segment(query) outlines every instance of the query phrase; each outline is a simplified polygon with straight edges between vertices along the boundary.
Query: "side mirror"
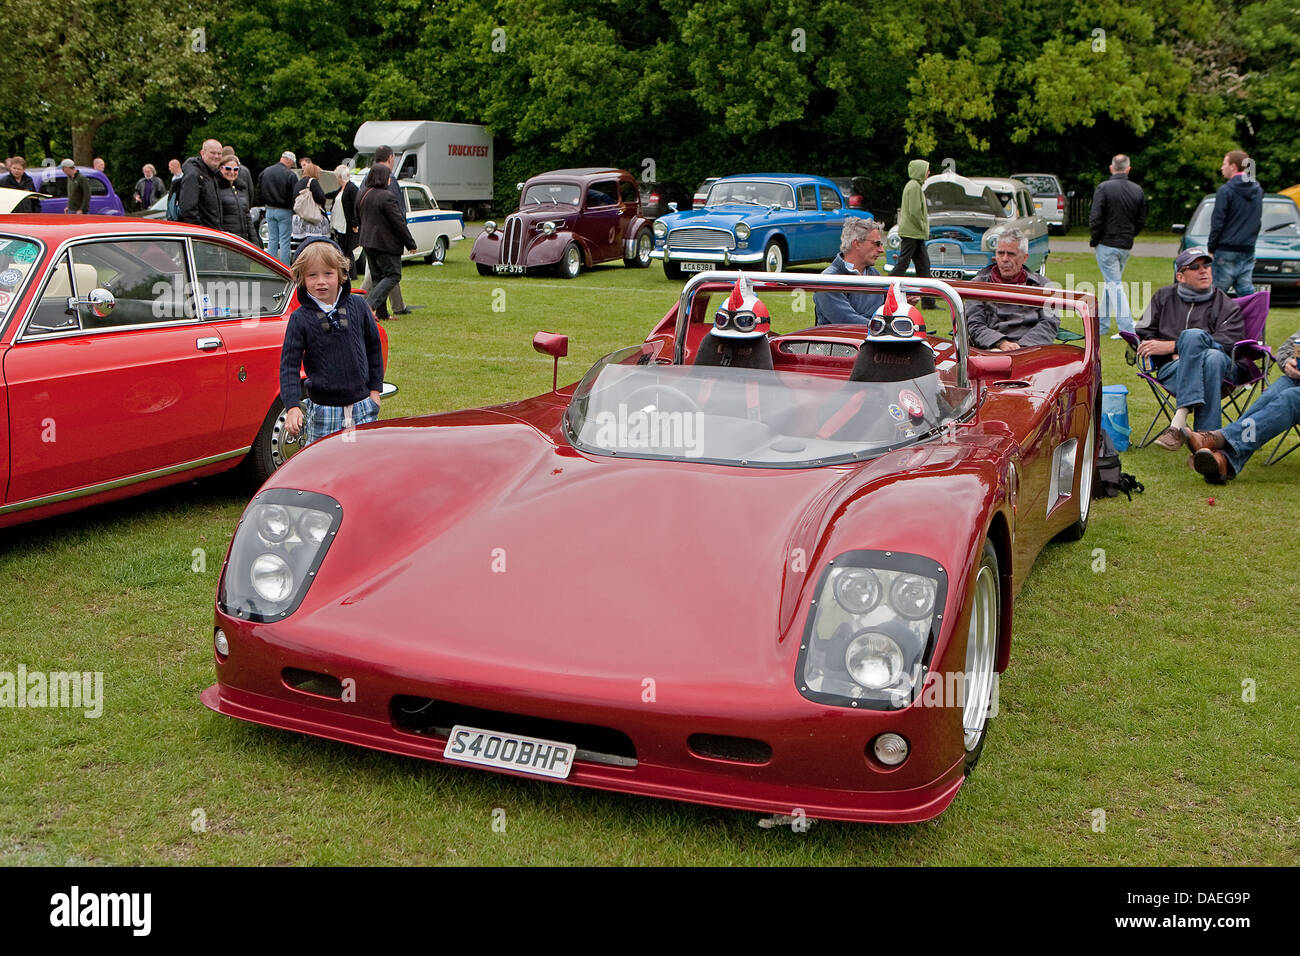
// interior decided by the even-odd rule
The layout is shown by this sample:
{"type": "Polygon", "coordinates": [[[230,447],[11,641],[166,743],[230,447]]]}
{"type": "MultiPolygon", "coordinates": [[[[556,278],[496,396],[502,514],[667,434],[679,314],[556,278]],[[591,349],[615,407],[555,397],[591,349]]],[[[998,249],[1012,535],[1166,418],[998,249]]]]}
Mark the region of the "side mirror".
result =
{"type": "Polygon", "coordinates": [[[1175,233],[1183,233],[1186,228],[1186,224],[1180,223],[1176,223],[1171,226],[1171,230],[1175,233]]]}
{"type": "Polygon", "coordinates": [[[518,191],[522,191],[523,188],[525,184],[523,182],[519,182],[515,185],[518,191]]]}
{"type": "Polygon", "coordinates": [[[1011,356],[1005,355],[978,355],[972,354],[967,357],[967,371],[968,377],[974,379],[995,377],[1009,372],[1012,366],[1011,356]]]}
{"type": "Polygon", "coordinates": [[[103,288],[95,288],[84,298],[69,297],[68,302],[69,311],[73,310],[78,307],[89,307],[97,318],[105,318],[115,309],[115,298],[111,292],[103,288]]]}
{"type": "Polygon", "coordinates": [[[1076,196],[1076,191],[1072,190],[1066,193],[1066,197],[1072,199],[1076,196]]]}
{"type": "Polygon", "coordinates": [[[678,204],[675,202],[668,202],[667,207],[670,211],[674,213],[678,211],[678,204]]]}
{"type": "Polygon", "coordinates": [[[540,331],[535,334],[533,341],[533,347],[539,353],[552,356],[554,360],[553,377],[553,391],[558,390],[558,363],[560,358],[567,356],[568,350],[568,336],[560,334],[540,331]]]}

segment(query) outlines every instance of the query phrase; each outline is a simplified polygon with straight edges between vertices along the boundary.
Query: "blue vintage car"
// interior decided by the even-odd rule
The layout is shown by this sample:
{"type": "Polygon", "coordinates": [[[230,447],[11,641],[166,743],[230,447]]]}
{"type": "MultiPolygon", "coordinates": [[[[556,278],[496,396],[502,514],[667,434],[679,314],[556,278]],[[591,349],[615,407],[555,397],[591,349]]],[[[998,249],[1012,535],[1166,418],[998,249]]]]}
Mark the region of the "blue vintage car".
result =
{"type": "Polygon", "coordinates": [[[828,178],[807,175],[763,173],[722,177],[711,185],[703,208],[669,213],[655,221],[653,258],[662,260],[666,277],[680,279],[684,273],[703,271],[721,266],[760,267],[769,272],[781,272],[787,264],[829,261],[837,255],[843,223],[848,216],[871,218],[866,209],[850,209],[838,187],[828,178]]]}
{"type": "MultiPolygon", "coordinates": [[[[1026,268],[1045,276],[1049,247],[1047,222],[1036,212],[1031,192],[1023,182],[1005,178],[963,177],[951,172],[928,177],[923,186],[929,220],[930,236],[927,245],[932,278],[970,280],[980,270],[993,262],[999,230],[1018,226],[1029,240],[1029,255],[1026,268]]],[[[895,225],[886,237],[886,272],[891,272],[898,257],[901,241],[895,225]]]]}
{"type": "MultiPolygon", "coordinates": [[[[1251,280],[1256,287],[1271,286],[1274,300],[1293,299],[1300,295],[1300,209],[1288,196],[1280,194],[1266,194],[1263,199],[1261,225],[1255,248],[1256,260],[1251,280]]],[[[1175,223],[1173,231],[1183,233],[1180,250],[1207,245],[1216,196],[1203,197],[1186,227],[1175,223]]]]}

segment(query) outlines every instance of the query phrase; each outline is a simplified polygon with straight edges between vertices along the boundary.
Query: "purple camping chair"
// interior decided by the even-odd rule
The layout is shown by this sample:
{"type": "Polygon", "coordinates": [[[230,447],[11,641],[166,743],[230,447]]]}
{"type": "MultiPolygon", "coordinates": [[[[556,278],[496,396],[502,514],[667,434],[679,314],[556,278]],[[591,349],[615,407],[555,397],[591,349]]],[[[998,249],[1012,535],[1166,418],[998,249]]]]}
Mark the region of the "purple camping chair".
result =
{"type": "MultiPolygon", "coordinates": [[[[1243,336],[1228,352],[1239,370],[1251,369],[1247,380],[1235,385],[1224,381],[1222,388],[1222,410],[1229,422],[1239,417],[1265,385],[1274,360],[1270,348],[1266,343],[1266,324],[1270,302],[1270,289],[1265,289],[1235,299],[1243,314],[1243,336]]],[[[1157,379],[1149,360],[1142,360],[1137,374],[1148,385],[1159,406],[1138,447],[1148,446],[1171,421],[1178,407],[1175,396],[1157,379]]],[[[1137,364],[1136,351],[1140,341],[1134,332],[1120,332],[1129,347],[1126,359],[1131,364],[1137,364]]]]}

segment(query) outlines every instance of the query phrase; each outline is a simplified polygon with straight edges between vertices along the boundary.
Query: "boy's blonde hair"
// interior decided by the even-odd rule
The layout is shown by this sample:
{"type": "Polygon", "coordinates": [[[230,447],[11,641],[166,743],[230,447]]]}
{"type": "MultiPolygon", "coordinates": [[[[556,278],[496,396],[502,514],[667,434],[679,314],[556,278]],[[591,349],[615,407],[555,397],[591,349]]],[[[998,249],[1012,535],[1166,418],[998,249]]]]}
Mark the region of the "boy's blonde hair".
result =
{"type": "Polygon", "coordinates": [[[303,284],[309,269],[323,265],[337,270],[341,286],[349,280],[349,270],[347,260],[331,241],[314,241],[301,250],[292,265],[292,275],[296,284],[303,284]]]}

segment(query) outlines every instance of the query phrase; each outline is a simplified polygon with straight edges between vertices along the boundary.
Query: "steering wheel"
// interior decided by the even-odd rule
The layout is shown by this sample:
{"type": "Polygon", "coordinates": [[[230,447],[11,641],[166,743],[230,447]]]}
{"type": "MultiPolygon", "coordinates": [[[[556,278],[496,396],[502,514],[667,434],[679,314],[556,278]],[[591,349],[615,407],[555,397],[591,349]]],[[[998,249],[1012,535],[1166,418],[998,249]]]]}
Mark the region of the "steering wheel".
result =
{"type": "Polygon", "coordinates": [[[628,408],[637,410],[653,404],[657,411],[664,412],[678,411],[692,414],[701,412],[699,404],[680,389],[674,386],[663,384],[654,384],[640,387],[628,394],[624,400],[628,408]],[[664,399],[668,399],[671,407],[665,408],[663,404],[664,399]]]}

